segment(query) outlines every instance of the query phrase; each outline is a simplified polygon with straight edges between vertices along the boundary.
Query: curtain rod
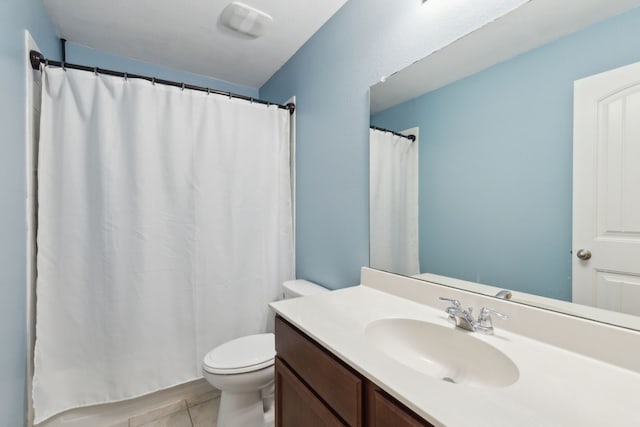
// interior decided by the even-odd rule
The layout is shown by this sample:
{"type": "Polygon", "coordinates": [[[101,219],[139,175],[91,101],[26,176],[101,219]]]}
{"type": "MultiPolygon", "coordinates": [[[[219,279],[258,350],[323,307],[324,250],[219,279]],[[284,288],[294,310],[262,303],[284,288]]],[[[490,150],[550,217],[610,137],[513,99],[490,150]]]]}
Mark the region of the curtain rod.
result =
{"type": "Polygon", "coordinates": [[[235,93],[222,91],[205,87],[178,82],[141,75],[117,71],[95,67],[93,67],[46,59],[39,51],[31,50],[29,56],[31,65],[34,70],[39,70],[41,65],[72,69],[103,74],[118,77],[147,80],[152,83],[166,85],[186,89],[227,96],[233,98],[240,99],[254,103],[263,104],[268,106],[273,105],[281,109],[287,109],[292,115],[295,110],[295,103],[290,103],[283,105],[235,93]]]}
{"type": "Polygon", "coordinates": [[[398,132],[383,128],[371,125],[369,129],[372,129],[384,132],[391,133],[394,135],[406,138],[412,141],[416,141],[416,136],[414,135],[405,135],[398,132]]]}

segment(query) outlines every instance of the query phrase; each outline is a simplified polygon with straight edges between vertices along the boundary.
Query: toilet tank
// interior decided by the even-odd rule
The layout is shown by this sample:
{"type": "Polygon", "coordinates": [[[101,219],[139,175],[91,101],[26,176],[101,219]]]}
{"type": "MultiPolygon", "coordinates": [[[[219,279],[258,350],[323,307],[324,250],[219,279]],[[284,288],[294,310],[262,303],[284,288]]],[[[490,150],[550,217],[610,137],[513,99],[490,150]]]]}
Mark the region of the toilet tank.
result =
{"type": "Polygon", "coordinates": [[[319,285],[309,281],[301,279],[291,280],[283,282],[283,293],[284,299],[294,298],[299,297],[311,295],[323,292],[328,292],[329,290],[319,285]]]}

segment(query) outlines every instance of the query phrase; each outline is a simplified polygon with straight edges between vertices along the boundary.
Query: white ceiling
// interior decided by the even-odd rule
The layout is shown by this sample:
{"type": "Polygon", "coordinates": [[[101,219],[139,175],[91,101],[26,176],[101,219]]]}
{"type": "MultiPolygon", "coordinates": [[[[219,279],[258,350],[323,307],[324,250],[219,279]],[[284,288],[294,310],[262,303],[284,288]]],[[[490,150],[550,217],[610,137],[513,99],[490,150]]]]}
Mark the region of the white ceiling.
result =
{"type": "Polygon", "coordinates": [[[605,19],[639,6],[640,0],[531,0],[511,12],[387,78],[370,89],[371,115],[439,88],[549,42],[605,19]]]}
{"type": "Polygon", "coordinates": [[[246,4],[267,13],[273,17],[274,23],[264,36],[257,39],[249,39],[220,26],[219,17],[222,10],[233,0],[42,0],[60,38],[114,54],[217,78],[238,84],[259,88],[348,0],[241,0],[246,4]]]}

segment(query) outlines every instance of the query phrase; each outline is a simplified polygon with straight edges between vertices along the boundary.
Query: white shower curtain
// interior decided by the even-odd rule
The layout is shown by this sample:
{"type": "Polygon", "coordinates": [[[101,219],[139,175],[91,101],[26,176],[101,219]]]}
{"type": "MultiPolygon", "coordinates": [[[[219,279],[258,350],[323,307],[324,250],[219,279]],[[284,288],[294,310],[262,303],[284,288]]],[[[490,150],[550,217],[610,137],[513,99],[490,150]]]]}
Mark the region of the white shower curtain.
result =
{"type": "Polygon", "coordinates": [[[33,399],[36,423],[66,409],[127,399],[199,378],[202,357],[209,349],[231,338],[267,330],[270,317],[268,302],[278,299],[280,282],[293,278],[293,244],[289,157],[290,114],[286,110],[200,92],[74,70],[45,69],[43,84],[39,171],[37,318],[33,399]]]}
{"type": "Polygon", "coordinates": [[[375,268],[406,275],[420,274],[419,262],[418,207],[418,138],[417,129],[410,133],[416,136],[415,142],[403,137],[375,129],[370,129],[370,265],[375,268]]]}

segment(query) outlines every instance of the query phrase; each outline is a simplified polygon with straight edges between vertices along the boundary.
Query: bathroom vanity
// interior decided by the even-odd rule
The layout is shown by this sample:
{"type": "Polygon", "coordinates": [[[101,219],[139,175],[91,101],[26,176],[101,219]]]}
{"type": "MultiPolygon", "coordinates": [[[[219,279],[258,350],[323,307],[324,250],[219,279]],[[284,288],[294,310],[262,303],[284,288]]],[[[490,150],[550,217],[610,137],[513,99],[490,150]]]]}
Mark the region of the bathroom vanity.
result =
{"type": "Polygon", "coordinates": [[[407,408],[350,367],[338,359],[312,339],[280,317],[275,322],[277,355],[275,372],[276,392],[276,421],[278,427],[295,426],[383,426],[406,427],[433,426],[407,408]]]}
{"type": "Polygon", "coordinates": [[[491,426],[635,426],[640,418],[636,397],[640,386],[640,368],[637,353],[640,348],[640,333],[570,316],[379,271],[364,268],[360,286],[308,297],[271,303],[276,313],[276,426],[432,426],[436,427],[491,426]],[[448,322],[447,304],[438,297],[458,298],[465,307],[489,307],[508,315],[506,320],[494,319],[495,335],[486,335],[461,330],[448,322]]]}

